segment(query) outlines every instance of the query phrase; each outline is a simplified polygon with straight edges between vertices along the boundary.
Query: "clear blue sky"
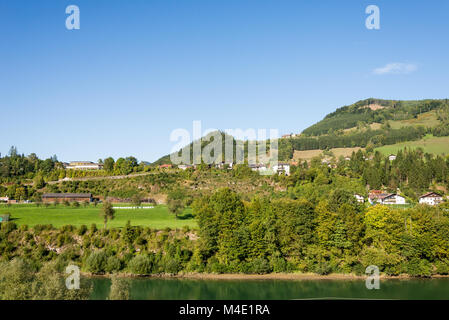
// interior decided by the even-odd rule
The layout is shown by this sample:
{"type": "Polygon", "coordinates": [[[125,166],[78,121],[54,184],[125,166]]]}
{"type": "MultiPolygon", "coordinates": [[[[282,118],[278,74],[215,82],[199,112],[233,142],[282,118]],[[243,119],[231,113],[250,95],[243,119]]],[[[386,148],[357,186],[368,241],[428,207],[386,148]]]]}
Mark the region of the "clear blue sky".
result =
{"type": "Polygon", "coordinates": [[[0,152],[6,153],[11,145],[16,145],[21,153],[35,153],[44,158],[56,154],[60,160],[96,160],[100,158],[134,155],[140,160],[153,161],[170,151],[174,143],[169,141],[171,130],[178,128],[192,129],[192,120],[201,120],[204,128],[278,128],[281,134],[301,131],[338,107],[369,97],[399,99],[447,98],[449,94],[449,1],[390,1],[208,0],[145,0],[119,1],[82,0],[60,1],[1,0],[0,5],[0,152]],[[72,3],[80,7],[81,29],[69,31],[65,27],[65,8],[72,3]],[[379,5],[381,30],[365,29],[365,8],[371,4],[379,5]]]}

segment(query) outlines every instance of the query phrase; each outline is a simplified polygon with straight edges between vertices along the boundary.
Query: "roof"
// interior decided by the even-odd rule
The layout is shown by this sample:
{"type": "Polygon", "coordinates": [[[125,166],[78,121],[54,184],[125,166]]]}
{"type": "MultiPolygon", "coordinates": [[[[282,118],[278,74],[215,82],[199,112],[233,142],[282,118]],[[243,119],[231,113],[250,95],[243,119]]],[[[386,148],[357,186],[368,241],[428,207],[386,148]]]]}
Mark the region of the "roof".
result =
{"type": "Polygon", "coordinates": [[[42,198],[91,198],[93,194],[89,193],[47,193],[42,195],[42,198]]]}
{"type": "Polygon", "coordinates": [[[393,193],[391,194],[382,195],[380,198],[383,200],[384,200],[391,197],[396,196],[398,195],[393,193]]]}
{"type": "Polygon", "coordinates": [[[424,198],[432,196],[435,197],[441,197],[443,196],[435,192],[429,192],[421,196],[420,197],[420,198],[424,198]]]}

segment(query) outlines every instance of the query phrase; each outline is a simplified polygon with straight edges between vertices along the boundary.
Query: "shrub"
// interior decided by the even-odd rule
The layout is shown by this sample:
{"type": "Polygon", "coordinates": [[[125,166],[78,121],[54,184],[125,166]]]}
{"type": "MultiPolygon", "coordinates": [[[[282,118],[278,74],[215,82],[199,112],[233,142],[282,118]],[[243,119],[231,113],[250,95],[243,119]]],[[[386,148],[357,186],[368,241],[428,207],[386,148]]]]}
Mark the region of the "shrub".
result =
{"type": "Polygon", "coordinates": [[[78,235],[82,236],[83,235],[87,232],[87,226],[85,225],[81,225],[79,229],[78,230],[78,235]]]}
{"type": "Polygon", "coordinates": [[[263,274],[268,273],[272,270],[271,269],[269,262],[266,259],[262,258],[256,258],[250,262],[249,269],[250,272],[258,274],[263,274]]]}
{"type": "Polygon", "coordinates": [[[270,265],[273,271],[273,272],[277,273],[286,272],[288,271],[288,267],[287,262],[285,259],[281,258],[274,258],[270,260],[270,265]]]}
{"type": "Polygon", "coordinates": [[[143,245],[147,243],[146,239],[142,237],[138,237],[136,240],[136,244],[139,245],[143,245]]]}
{"type": "Polygon", "coordinates": [[[137,255],[129,261],[128,267],[131,272],[135,274],[141,275],[150,274],[152,270],[153,264],[151,260],[148,256],[144,255],[137,255]]]}
{"type": "Polygon", "coordinates": [[[1,230],[7,234],[8,233],[17,229],[17,225],[13,222],[9,221],[6,222],[1,224],[1,230]]]}
{"type": "Polygon", "coordinates": [[[118,271],[121,269],[121,263],[120,259],[115,256],[111,256],[107,259],[106,270],[106,271],[110,273],[118,271]]]}
{"type": "Polygon", "coordinates": [[[163,259],[163,271],[166,273],[172,274],[176,274],[180,271],[181,267],[179,260],[173,257],[165,255],[163,259]]]}
{"type": "Polygon", "coordinates": [[[86,260],[86,269],[91,272],[94,273],[102,273],[106,270],[107,262],[107,256],[105,252],[103,251],[97,251],[92,253],[91,253],[87,259],[86,260]]]}
{"type": "Polygon", "coordinates": [[[419,277],[430,277],[432,274],[432,265],[428,261],[423,259],[413,258],[407,264],[407,272],[410,276],[419,277]]]}
{"type": "Polygon", "coordinates": [[[331,273],[332,271],[332,267],[330,263],[331,262],[326,261],[320,263],[315,266],[315,273],[319,274],[320,275],[327,275],[331,273]]]}
{"type": "Polygon", "coordinates": [[[446,261],[437,261],[435,264],[436,269],[436,273],[442,275],[448,275],[449,273],[449,263],[446,261]]]}
{"type": "Polygon", "coordinates": [[[75,229],[75,227],[71,225],[65,225],[61,227],[61,230],[64,232],[73,232],[75,229]]]}

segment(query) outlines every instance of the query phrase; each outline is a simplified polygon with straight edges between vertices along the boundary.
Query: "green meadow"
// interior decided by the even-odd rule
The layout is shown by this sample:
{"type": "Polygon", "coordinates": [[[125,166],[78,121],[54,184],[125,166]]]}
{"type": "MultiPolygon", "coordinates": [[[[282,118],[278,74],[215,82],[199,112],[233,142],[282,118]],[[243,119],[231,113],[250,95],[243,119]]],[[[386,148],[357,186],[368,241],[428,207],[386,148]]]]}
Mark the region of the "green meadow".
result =
{"type": "MultiPolygon", "coordinates": [[[[51,224],[56,227],[60,227],[66,225],[71,225],[76,226],[96,224],[98,228],[102,228],[104,224],[103,220],[100,216],[101,206],[90,205],[86,207],[81,206],[77,208],[73,207],[67,207],[61,204],[56,206],[52,205],[48,207],[31,204],[6,205],[2,204],[0,207],[0,216],[9,212],[11,216],[10,220],[14,222],[18,225],[24,225],[33,226],[39,224],[51,224]]],[[[197,224],[192,215],[192,211],[189,207],[176,219],[175,215],[169,212],[165,205],[158,205],[153,208],[139,209],[115,209],[115,218],[108,222],[108,227],[124,227],[129,219],[132,226],[138,226],[149,227],[155,229],[163,229],[168,227],[172,229],[185,227],[196,228],[197,224]]],[[[114,206],[129,207],[132,205],[122,205],[114,205],[114,206]]]]}
{"type": "Polygon", "coordinates": [[[396,144],[392,145],[386,145],[375,149],[386,155],[391,154],[396,154],[400,150],[404,149],[405,147],[414,149],[418,148],[422,148],[426,153],[431,153],[436,155],[439,154],[449,154],[449,137],[435,137],[431,135],[426,135],[423,139],[415,141],[410,141],[396,144]]]}

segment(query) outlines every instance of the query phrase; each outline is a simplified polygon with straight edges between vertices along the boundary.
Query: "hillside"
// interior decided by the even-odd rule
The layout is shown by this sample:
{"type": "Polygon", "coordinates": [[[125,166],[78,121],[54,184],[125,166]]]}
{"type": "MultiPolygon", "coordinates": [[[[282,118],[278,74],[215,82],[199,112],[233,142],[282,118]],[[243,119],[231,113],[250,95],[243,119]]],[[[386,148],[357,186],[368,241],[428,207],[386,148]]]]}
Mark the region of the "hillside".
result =
{"type": "Polygon", "coordinates": [[[389,121],[409,121],[417,118],[421,115],[432,111],[436,121],[432,124],[435,126],[441,123],[441,120],[447,120],[446,117],[440,116],[440,113],[448,113],[449,103],[447,99],[443,100],[413,100],[409,101],[393,100],[386,100],[370,98],[371,99],[362,100],[350,105],[339,108],[334,112],[327,115],[324,119],[304,130],[302,134],[309,136],[317,136],[341,130],[350,129],[355,127],[366,126],[376,123],[386,123],[389,121]]]}
{"type": "MultiPolygon", "coordinates": [[[[327,115],[320,121],[304,130],[301,134],[294,137],[279,139],[279,160],[283,161],[296,160],[309,160],[313,157],[321,155],[324,150],[331,150],[335,156],[350,156],[354,150],[369,147],[374,149],[386,146],[396,146],[407,147],[409,142],[417,142],[429,135],[436,137],[444,137],[449,136],[449,99],[408,100],[388,100],[369,98],[348,106],[344,106],[327,115]]],[[[428,149],[431,153],[440,154],[447,153],[446,139],[435,139],[432,144],[432,148],[428,149]]],[[[156,165],[171,163],[169,154],[152,163],[156,165]]],[[[207,136],[202,142],[202,148],[210,142],[207,136]]],[[[396,147],[380,149],[383,150],[397,150],[396,147]]],[[[221,132],[223,139],[223,153],[224,149],[225,134],[221,132]]],[[[245,141],[245,160],[247,152],[247,141],[245,141]]],[[[193,142],[188,146],[192,154],[193,142]]],[[[232,137],[235,147],[237,141],[232,137]]],[[[418,142],[416,146],[422,146],[418,142]]]]}

